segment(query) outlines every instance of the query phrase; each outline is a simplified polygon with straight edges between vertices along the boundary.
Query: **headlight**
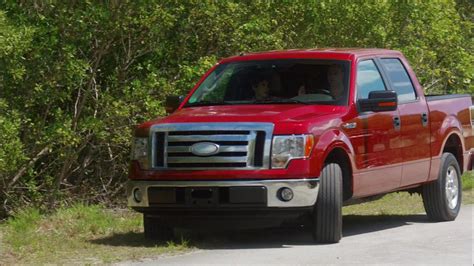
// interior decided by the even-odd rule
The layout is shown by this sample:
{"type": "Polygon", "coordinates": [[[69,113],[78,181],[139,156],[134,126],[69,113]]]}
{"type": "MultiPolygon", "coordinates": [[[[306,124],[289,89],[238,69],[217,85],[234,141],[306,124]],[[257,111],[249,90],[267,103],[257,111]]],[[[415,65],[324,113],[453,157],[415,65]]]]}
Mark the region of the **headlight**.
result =
{"type": "Polygon", "coordinates": [[[132,145],[131,156],[131,160],[135,160],[139,162],[142,169],[147,169],[149,168],[148,143],[148,138],[139,138],[137,137],[133,139],[132,145]]]}
{"type": "Polygon", "coordinates": [[[301,159],[309,157],[314,144],[314,139],[313,135],[289,135],[285,136],[273,136],[272,153],[272,168],[277,169],[285,168],[292,159],[301,159]]]}

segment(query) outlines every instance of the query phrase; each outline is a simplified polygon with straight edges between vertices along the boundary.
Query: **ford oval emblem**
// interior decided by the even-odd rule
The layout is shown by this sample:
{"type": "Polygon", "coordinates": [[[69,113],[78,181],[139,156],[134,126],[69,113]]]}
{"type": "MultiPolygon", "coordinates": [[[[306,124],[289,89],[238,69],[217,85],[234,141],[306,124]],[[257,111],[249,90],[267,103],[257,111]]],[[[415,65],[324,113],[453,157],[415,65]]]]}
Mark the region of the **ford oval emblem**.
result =
{"type": "Polygon", "coordinates": [[[209,142],[200,142],[193,144],[190,148],[190,152],[198,156],[210,156],[219,153],[219,145],[215,143],[209,142]]]}

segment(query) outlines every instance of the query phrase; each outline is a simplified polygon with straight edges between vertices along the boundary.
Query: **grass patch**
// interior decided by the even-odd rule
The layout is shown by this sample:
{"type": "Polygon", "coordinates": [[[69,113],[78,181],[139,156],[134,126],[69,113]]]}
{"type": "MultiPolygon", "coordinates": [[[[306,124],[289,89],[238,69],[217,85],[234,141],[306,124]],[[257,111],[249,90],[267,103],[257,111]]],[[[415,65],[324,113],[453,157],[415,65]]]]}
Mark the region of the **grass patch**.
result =
{"type": "Polygon", "coordinates": [[[397,192],[388,194],[378,200],[360,204],[343,207],[343,215],[401,215],[416,214],[424,212],[423,202],[421,196],[418,194],[411,194],[411,195],[407,192],[397,192]]]}
{"type": "Polygon", "coordinates": [[[462,177],[462,182],[463,190],[472,190],[474,187],[474,171],[468,171],[464,173],[462,177]]]}
{"type": "Polygon", "coordinates": [[[464,204],[474,204],[474,189],[473,191],[474,185],[474,171],[468,171],[463,174],[462,178],[463,194],[463,198],[462,200],[464,204]]]}
{"type": "Polygon", "coordinates": [[[96,205],[94,206],[77,205],[67,208],[63,208],[48,216],[42,215],[35,209],[28,209],[19,213],[0,227],[0,232],[3,232],[3,246],[2,251],[6,254],[0,254],[0,265],[16,263],[25,264],[43,264],[47,263],[62,264],[78,263],[82,264],[99,263],[109,263],[124,260],[128,260],[159,255],[165,253],[172,253],[181,252],[189,249],[186,241],[162,243],[156,243],[144,240],[142,232],[142,219],[140,214],[127,210],[109,210],[96,205]]]}

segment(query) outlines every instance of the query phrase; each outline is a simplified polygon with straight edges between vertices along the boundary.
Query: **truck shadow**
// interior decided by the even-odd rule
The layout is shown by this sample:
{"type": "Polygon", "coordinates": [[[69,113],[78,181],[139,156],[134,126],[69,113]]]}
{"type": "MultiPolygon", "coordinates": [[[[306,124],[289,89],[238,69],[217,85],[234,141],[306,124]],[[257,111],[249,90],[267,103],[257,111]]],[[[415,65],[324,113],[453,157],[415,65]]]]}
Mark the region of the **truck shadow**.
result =
{"type": "MultiPolygon", "coordinates": [[[[308,226],[290,226],[275,228],[244,230],[201,232],[188,230],[177,230],[178,236],[174,243],[179,244],[186,243],[190,246],[202,249],[244,249],[267,248],[285,248],[292,245],[314,245],[311,235],[311,232],[308,226]]],[[[343,217],[343,237],[345,238],[357,235],[367,234],[371,233],[418,223],[430,223],[426,215],[348,215],[343,217]]],[[[91,240],[89,242],[100,245],[115,246],[142,247],[157,247],[170,245],[168,243],[145,240],[141,232],[116,233],[108,237],[91,240]]]]}

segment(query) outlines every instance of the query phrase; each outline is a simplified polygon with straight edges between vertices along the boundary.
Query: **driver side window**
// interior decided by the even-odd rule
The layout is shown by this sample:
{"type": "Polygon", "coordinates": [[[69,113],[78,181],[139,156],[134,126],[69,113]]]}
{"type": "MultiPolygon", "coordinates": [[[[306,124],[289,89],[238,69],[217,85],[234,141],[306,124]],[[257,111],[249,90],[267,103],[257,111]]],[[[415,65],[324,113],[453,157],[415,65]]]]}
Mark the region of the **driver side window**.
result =
{"type": "Polygon", "coordinates": [[[375,91],[385,90],[386,88],[379,71],[373,60],[366,60],[358,63],[357,70],[356,84],[357,86],[357,99],[367,99],[370,92],[375,91]]]}

